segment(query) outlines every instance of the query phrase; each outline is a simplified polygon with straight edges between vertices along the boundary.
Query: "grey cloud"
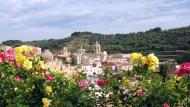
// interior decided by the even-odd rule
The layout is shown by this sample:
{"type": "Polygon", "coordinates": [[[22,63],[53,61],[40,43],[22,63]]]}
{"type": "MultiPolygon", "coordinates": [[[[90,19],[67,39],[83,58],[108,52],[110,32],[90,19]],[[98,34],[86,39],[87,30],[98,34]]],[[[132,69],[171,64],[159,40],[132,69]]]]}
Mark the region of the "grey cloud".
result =
{"type": "Polygon", "coordinates": [[[8,0],[6,1],[0,1],[0,34],[7,36],[2,39],[4,40],[16,38],[24,40],[28,40],[54,38],[62,38],[66,36],[75,31],[88,31],[104,33],[122,33],[138,31],[144,31],[157,26],[163,27],[165,29],[173,28],[174,27],[187,26],[190,22],[189,18],[190,18],[190,1],[188,0],[8,0]],[[30,35],[30,37],[26,37],[26,35],[30,35]]]}

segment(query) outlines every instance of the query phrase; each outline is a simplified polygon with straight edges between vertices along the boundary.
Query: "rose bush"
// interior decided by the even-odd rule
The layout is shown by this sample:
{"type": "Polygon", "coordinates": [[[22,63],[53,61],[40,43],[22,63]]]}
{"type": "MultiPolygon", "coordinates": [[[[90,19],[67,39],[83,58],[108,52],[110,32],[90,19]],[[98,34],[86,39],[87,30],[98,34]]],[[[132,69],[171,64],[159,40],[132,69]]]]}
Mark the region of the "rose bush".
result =
{"type": "Polygon", "coordinates": [[[159,74],[159,68],[158,70],[159,60],[154,54],[150,54],[144,57],[141,53],[135,53],[131,54],[130,58],[133,63],[133,70],[127,72],[125,71],[121,71],[116,74],[110,70],[105,68],[103,75],[98,77],[97,80],[88,80],[81,72],[75,73],[69,76],[65,74],[60,74],[54,73],[46,69],[45,65],[42,59],[36,51],[30,46],[22,45],[24,46],[17,47],[13,49],[5,50],[0,50],[0,106],[4,107],[5,106],[22,107],[20,106],[28,107],[32,106],[38,107],[42,106],[46,107],[50,106],[65,107],[91,107],[98,106],[105,107],[109,105],[114,107],[139,106],[155,106],[153,107],[162,106],[166,107],[173,106],[187,106],[189,99],[189,77],[188,79],[190,65],[189,62],[182,63],[180,67],[176,72],[176,74],[163,76],[159,74]]]}
{"type": "MultiPolygon", "coordinates": [[[[41,59],[40,56],[33,51],[33,47],[24,45],[23,46],[17,47],[13,49],[5,50],[1,50],[0,53],[0,78],[1,76],[0,83],[0,106],[12,106],[16,107],[25,106],[38,106],[36,107],[42,106],[47,107],[52,105],[57,106],[74,107],[72,106],[78,107],[76,106],[89,107],[95,105],[93,101],[96,101],[92,98],[94,97],[89,97],[90,93],[93,96],[88,88],[83,88],[77,84],[81,81],[85,79],[85,77],[80,74],[76,74],[74,75],[78,78],[65,78],[65,74],[60,74],[58,75],[47,70],[44,63],[41,59]]],[[[90,87],[90,83],[89,86],[87,87],[90,87]]]]}

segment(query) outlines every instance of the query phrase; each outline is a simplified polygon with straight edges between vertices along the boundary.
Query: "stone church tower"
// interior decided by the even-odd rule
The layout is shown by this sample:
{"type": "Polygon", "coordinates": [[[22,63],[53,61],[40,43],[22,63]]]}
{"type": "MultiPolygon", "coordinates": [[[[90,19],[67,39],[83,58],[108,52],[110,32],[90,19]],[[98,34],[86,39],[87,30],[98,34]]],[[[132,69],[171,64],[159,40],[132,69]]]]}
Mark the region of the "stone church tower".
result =
{"type": "Polygon", "coordinates": [[[63,47],[61,51],[61,54],[66,55],[68,55],[68,52],[67,47],[63,47]]]}
{"type": "Polygon", "coordinates": [[[97,54],[101,53],[101,45],[96,41],[94,49],[96,55],[97,54]]]}

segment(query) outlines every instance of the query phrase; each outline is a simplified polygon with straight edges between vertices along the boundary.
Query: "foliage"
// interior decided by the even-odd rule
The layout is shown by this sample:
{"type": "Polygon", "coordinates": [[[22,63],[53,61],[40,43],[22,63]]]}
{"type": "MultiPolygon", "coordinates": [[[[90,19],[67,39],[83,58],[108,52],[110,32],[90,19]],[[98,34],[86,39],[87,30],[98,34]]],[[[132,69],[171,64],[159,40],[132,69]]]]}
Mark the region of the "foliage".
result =
{"type": "Polygon", "coordinates": [[[184,62],[190,62],[190,52],[185,52],[181,54],[177,60],[177,62],[181,63],[184,62]]]}
{"type": "MultiPolygon", "coordinates": [[[[135,107],[138,106],[146,107],[147,106],[151,106],[156,107],[165,105],[176,106],[187,106],[188,103],[187,100],[189,97],[189,87],[188,89],[189,79],[186,77],[180,77],[175,74],[174,74],[170,76],[166,74],[164,75],[160,75],[160,74],[155,67],[155,69],[149,69],[149,63],[153,64],[149,60],[148,58],[146,63],[145,63],[141,61],[144,57],[149,58],[153,58],[151,57],[147,57],[153,54],[150,54],[146,56],[142,56],[142,54],[138,53],[133,53],[132,55],[131,53],[131,58],[134,64],[134,67],[132,71],[131,70],[132,74],[128,75],[128,73],[123,71],[120,72],[116,74],[114,74],[108,70],[105,70],[105,73],[103,77],[103,80],[109,80],[109,84],[108,85],[104,85],[101,89],[102,94],[101,95],[105,97],[100,97],[101,101],[100,104],[109,104],[109,102],[112,102],[112,105],[117,106],[115,107],[131,106],[131,105],[135,107]],[[162,79],[165,78],[167,79],[162,79]]],[[[158,64],[155,55],[152,61],[155,62],[155,66],[159,65],[158,64]]],[[[190,67],[189,64],[188,67],[190,67]]]]}
{"type": "Polygon", "coordinates": [[[78,86],[78,82],[77,81],[81,79],[86,79],[80,74],[75,74],[76,78],[73,77],[67,78],[62,74],[63,75],[58,75],[51,72],[45,69],[44,66],[43,62],[39,56],[34,53],[33,48],[29,46],[23,45],[24,46],[14,48],[14,51],[13,49],[5,50],[1,50],[0,55],[0,74],[1,78],[0,83],[0,106],[12,106],[17,107],[24,106],[22,107],[38,106],[42,106],[47,107],[50,105],[60,106],[64,105],[66,107],[93,107],[94,103],[93,97],[88,97],[91,92],[87,89],[83,89],[78,86]],[[27,65],[26,63],[27,60],[27,65]]]}
{"type": "Polygon", "coordinates": [[[2,44],[6,44],[7,45],[16,47],[19,46],[23,45],[23,42],[20,40],[9,40],[2,42],[2,44]]]}
{"type": "MultiPolygon", "coordinates": [[[[22,42],[22,44],[26,44],[36,46],[38,46],[44,50],[49,49],[54,52],[61,49],[64,46],[70,47],[70,50],[74,52],[78,48],[82,45],[86,47],[87,51],[92,51],[92,46],[97,40],[102,46],[102,50],[105,50],[109,52],[107,53],[114,53],[121,52],[119,53],[133,52],[137,52],[152,51],[156,52],[165,51],[188,50],[190,50],[190,31],[189,33],[190,27],[184,27],[173,29],[165,30],[161,30],[161,28],[157,27],[144,32],[140,32],[124,34],[103,34],[87,32],[75,32],[71,34],[71,36],[64,39],[56,39],[42,40],[26,42],[22,42]]],[[[18,46],[18,43],[19,45],[21,41],[15,41],[10,40],[2,42],[2,44],[13,46],[18,46]]],[[[167,57],[175,57],[171,55],[167,57]]]]}
{"type": "Polygon", "coordinates": [[[69,64],[69,63],[66,59],[65,57],[62,61],[63,64],[69,64]]]}
{"type": "Polygon", "coordinates": [[[190,66],[190,62],[182,63],[177,73],[170,76],[163,74],[159,73],[157,68],[159,63],[158,58],[153,54],[149,54],[146,56],[144,56],[140,53],[135,53],[131,54],[130,58],[133,63],[133,70],[128,72],[124,71],[121,71],[116,74],[108,69],[104,68],[104,73],[95,80],[88,80],[81,71],[68,75],[65,73],[61,74],[53,73],[45,68],[44,63],[41,59],[38,54],[33,51],[33,47],[25,45],[21,46],[13,49],[1,50],[0,55],[0,106],[26,107],[37,106],[42,106],[46,107],[50,106],[79,107],[92,107],[97,106],[106,107],[107,105],[111,105],[117,107],[135,106],[134,107],[140,106],[144,107],[148,106],[152,106],[157,107],[165,105],[174,106],[187,106],[189,100],[189,95],[190,85],[189,80],[190,66]]]}

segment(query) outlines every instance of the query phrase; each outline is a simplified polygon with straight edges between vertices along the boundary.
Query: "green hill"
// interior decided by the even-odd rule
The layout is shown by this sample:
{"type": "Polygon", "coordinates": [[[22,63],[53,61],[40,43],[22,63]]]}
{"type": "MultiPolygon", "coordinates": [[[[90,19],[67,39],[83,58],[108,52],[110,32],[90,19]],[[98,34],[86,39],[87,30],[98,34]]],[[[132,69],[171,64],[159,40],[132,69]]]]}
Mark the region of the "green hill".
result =
{"type": "Polygon", "coordinates": [[[95,42],[96,41],[97,41],[101,44],[102,48],[102,50],[105,50],[109,52],[107,53],[116,53],[141,52],[145,53],[149,52],[153,52],[157,53],[160,57],[172,57],[172,58],[177,56],[182,53],[180,52],[176,52],[176,50],[186,50],[184,51],[190,50],[190,26],[186,27],[184,27],[166,30],[161,30],[161,28],[157,27],[149,30],[145,32],[141,32],[122,34],[103,34],[87,32],[76,32],[72,33],[69,37],[62,39],[55,39],[43,40],[24,42],[17,40],[10,40],[2,42],[2,44],[9,45],[14,47],[19,45],[26,44],[32,45],[40,47],[44,50],[45,49],[49,49],[54,52],[55,52],[59,50],[64,46],[68,46],[70,50],[74,52],[77,49],[82,45],[86,48],[87,51],[92,51],[92,47],[95,42]]]}

